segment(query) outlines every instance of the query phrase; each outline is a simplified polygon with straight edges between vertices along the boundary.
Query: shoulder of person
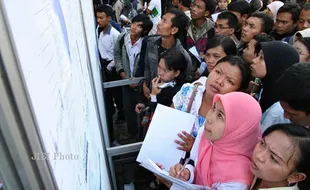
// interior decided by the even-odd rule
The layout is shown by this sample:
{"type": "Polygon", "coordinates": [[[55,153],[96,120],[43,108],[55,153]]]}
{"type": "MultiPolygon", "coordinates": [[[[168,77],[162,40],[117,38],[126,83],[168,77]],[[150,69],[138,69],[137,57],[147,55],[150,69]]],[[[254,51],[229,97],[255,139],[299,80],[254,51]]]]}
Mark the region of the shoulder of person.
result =
{"type": "Polygon", "coordinates": [[[159,35],[151,35],[143,38],[149,43],[153,43],[161,38],[160,37],[159,35]]]}

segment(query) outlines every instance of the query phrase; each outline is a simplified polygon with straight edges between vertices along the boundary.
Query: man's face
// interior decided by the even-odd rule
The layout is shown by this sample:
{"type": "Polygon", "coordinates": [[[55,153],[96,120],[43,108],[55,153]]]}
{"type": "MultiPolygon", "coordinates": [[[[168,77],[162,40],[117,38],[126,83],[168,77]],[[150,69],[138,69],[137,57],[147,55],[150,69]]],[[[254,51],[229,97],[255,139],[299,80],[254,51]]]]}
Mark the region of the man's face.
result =
{"type": "Polygon", "coordinates": [[[242,27],[241,40],[242,41],[246,43],[250,42],[253,37],[258,34],[261,33],[262,27],[262,23],[260,19],[256,17],[249,17],[246,22],[244,26],[242,27]]]}
{"type": "Polygon", "coordinates": [[[217,19],[214,27],[215,33],[217,35],[230,36],[234,33],[234,29],[229,27],[228,24],[228,20],[226,19],[217,19]]]}
{"type": "Polygon", "coordinates": [[[310,28],[310,10],[302,10],[300,14],[299,19],[297,23],[297,27],[299,31],[302,30],[309,28],[310,28]]]}
{"type": "Polygon", "coordinates": [[[176,32],[173,31],[177,28],[176,27],[172,27],[172,21],[171,21],[175,16],[175,15],[170,13],[166,13],[162,18],[160,22],[158,23],[157,28],[157,34],[161,36],[167,37],[176,33],[176,32]]]}
{"type": "Polygon", "coordinates": [[[97,22],[99,26],[100,27],[104,28],[108,26],[111,19],[111,17],[106,15],[106,13],[102,12],[97,12],[96,15],[97,22]]]}
{"type": "Polygon", "coordinates": [[[309,126],[310,124],[310,116],[308,115],[303,111],[296,110],[292,108],[291,107],[288,103],[281,101],[280,102],[280,103],[284,111],[284,116],[287,120],[288,119],[294,123],[297,124],[305,126],[309,126]]]}
{"type": "Polygon", "coordinates": [[[242,25],[243,27],[245,23],[248,18],[247,14],[243,15],[241,15],[241,13],[233,11],[228,11],[232,13],[237,17],[238,21],[238,29],[242,28],[242,25]]]}
{"type": "Polygon", "coordinates": [[[246,63],[247,62],[248,64],[252,64],[253,60],[254,59],[258,56],[257,55],[255,52],[255,46],[257,42],[256,40],[252,39],[247,45],[245,49],[244,48],[242,57],[246,63]]]}
{"type": "Polygon", "coordinates": [[[275,29],[277,33],[283,35],[281,34],[286,34],[292,32],[296,26],[296,24],[294,24],[292,18],[292,14],[288,12],[284,12],[282,13],[278,13],[277,16],[275,25],[275,29]]]}
{"type": "Polygon", "coordinates": [[[206,13],[207,9],[206,11],[206,4],[201,0],[195,0],[192,5],[191,8],[191,17],[193,20],[198,19],[204,18],[206,15],[207,17],[206,13]]]}
{"type": "Polygon", "coordinates": [[[143,31],[143,30],[142,26],[143,22],[133,22],[131,25],[130,33],[135,36],[141,36],[143,31]]]}

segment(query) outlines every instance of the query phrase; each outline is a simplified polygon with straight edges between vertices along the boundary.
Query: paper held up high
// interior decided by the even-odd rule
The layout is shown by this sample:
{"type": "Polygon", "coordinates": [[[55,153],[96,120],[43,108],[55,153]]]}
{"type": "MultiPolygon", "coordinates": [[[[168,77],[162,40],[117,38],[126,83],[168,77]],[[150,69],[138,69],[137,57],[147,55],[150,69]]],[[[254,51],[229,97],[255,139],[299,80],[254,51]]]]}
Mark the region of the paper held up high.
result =
{"type": "Polygon", "coordinates": [[[173,141],[178,140],[183,141],[176,135],[183,130],[190,134],[195,120],[195,116],[169,107],[158,104],[154,114],[144,141],[140,150],[137,160],[138,162],[143,163],[145,160],[150,159],[156,163],[160,163],[167,169],[179,162],[183,155],[184,155],[184,151],[177,149],[178,145],[173,141]]]}

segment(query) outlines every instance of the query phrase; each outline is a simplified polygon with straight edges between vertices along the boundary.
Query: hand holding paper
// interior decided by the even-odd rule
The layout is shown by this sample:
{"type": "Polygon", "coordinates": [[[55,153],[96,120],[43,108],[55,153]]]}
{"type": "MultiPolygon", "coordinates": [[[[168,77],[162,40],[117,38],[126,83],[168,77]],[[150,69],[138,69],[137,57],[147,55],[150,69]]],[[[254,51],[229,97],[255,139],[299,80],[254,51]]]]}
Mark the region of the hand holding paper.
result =
{"type": "Polygon", "coordinates": [[[187,161],[184,165],[178,164],[177,164],[174,166],[170,168],[169,173],[170,176],[174,177],[183,181],[188,181],[190,177],[190,173],[188,169],[185,168],[185,167],[188,163],[187,161]]]}

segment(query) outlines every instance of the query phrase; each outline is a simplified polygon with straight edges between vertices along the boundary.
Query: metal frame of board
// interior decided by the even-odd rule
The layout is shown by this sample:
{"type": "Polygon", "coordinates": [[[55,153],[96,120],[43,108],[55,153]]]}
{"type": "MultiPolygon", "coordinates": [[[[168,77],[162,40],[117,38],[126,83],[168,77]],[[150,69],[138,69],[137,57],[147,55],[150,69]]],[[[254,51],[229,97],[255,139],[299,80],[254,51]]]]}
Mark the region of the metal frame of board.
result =
{"type": "Polygon", "coordinates": [[[45,152],[40,140],[36,126],[36,121],[29,99],[28,93],[24,83],[23,77],[20,71],[20,66],[16,54],[15,48],[11,41],[12,37],[7,25],[3,2],[0,0],[0,49],[1,61],[0,70],[1,74],[0,83],[0,95],[1,99],[0,104],[0,113],[1,123],[0,134],[3,138],[1,145],[1,151],[5,153],[6,157],[6,162],[1,162],[1,178],[5,181],[4,186],[5,189],[57,189],[57,186],[52,175],[48,162],[49,161],[35,161],[31,159],[34,152],[45,152]],[[4,164],[8,164],[6,168],[2,168],[4,164]]]}
{"type": "MultiPolygon", "coordinates": [[[[21,70],[19,61],[16,55],[16,49],[12,40],[12,35],[9,29],[3,2],[0,0],[0,77],[0,153],[0,177],[5,189],[31,189],[36,190],[47,189],[52,190],[58,188],[50,166],[48,160],[32,160],[33,153],[39,153],[46,152],[37,127],[36,117],[33,111],[29,96],[21,70]]],[[[105,142],[102,136],[106,127],[106,123],[101,121],[105,118],[100,117],[99,124],[103,141],[105,142]]],[[[97,106],[105,106],[100,105],[96,102],[97,98],[103,97],[94,97],[95,101],[95,107],[97,114],[100,114],[97,106]]],[[[105,145],[103,142],[104,155],[107,164],[108,160],[105,145]]],[[[90,74],[90,81],[94,80],[92,74],[90,65],[87,66],[90,74]]],[[[111,175],[109,175],[110,182],[106,185],[111,187],[112,183],[111,175]]],[[[92,82],[92,90],[94,95],[95,89],[92,82]]],[[[88,50],[88,65],[90,63],[88,50]]],[[[86,35],[84,30],[84,37],[86,35]]]]}

